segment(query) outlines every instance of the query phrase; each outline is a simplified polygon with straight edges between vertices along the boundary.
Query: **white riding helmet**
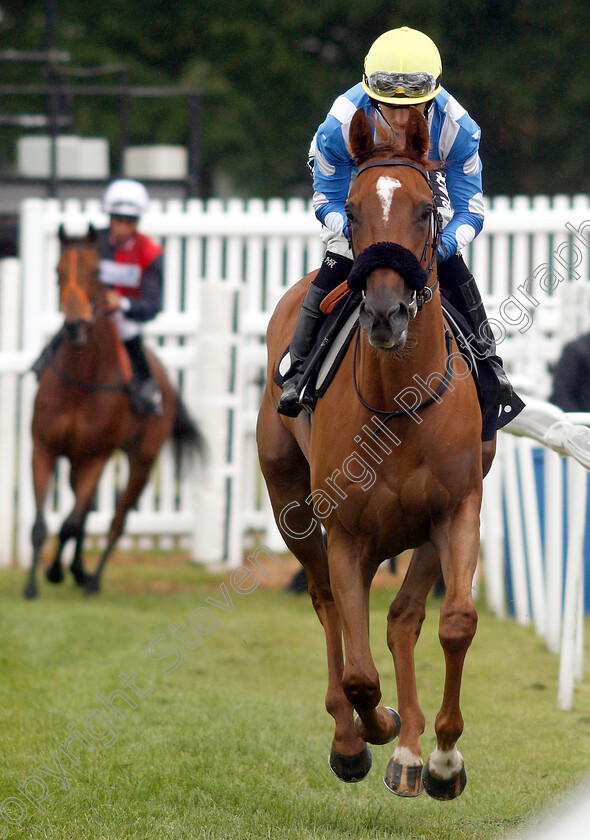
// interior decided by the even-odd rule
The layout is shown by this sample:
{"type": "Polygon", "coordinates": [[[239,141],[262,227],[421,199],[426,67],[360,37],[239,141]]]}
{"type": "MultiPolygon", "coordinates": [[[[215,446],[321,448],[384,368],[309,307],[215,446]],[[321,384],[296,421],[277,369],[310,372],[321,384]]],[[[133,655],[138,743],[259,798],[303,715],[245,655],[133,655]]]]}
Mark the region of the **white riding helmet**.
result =
{"type": "Polygon", "coordinates": [[[111,183],[105,192],[103,199],[103,211],[109,214],[134,217],[139,218],[147,211],[149,202],[149,195],[144,185],[137,181],[129,179],[120,179],[111,183]]]}

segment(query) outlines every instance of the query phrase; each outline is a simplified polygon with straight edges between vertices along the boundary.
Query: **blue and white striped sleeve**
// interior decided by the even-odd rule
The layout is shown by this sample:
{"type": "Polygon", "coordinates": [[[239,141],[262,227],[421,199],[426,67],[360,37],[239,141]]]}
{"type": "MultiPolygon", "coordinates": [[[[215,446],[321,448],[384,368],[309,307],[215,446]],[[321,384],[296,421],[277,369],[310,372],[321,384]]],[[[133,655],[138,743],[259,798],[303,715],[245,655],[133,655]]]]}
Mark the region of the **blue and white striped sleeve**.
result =
{"type": "Polygon", "coordinates": [[[444,112],[438,143],[438,153],[445,162],[446,182],[453,209],[453,216],[444,229],[442,235],[442,246],[445,258],[452,256],[471,242],[482,230],[484,219],[484,208],[482,178],[482,165],[479,152],[481,130],[477,124],[453,98],[449,97],[444,112]]]}
{"type": "Polygon", "coordinates": [[[324,225],[334,232],[348,236],[348,225],[344,209],[349,193],[352,176],[355,166],[346,143],[350,122],[357,106],[345,96],[340,96],[334,103],[326,119],[318,129],[315,139],[315,146],[312,150],[314,165],[314,186],[313,205],[316,216],[324,225]]]}

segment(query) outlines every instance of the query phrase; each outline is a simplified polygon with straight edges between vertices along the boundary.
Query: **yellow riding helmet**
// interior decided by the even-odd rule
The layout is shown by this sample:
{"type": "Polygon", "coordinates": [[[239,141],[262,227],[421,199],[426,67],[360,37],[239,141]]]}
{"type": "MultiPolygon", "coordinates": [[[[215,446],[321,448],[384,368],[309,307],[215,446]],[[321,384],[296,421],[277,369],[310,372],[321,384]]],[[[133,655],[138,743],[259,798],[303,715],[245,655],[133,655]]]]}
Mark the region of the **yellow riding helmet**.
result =
{"type": "Polygon", "coordinates": [[[384,33],[372,45],[365,59],[364,71],[362,85],[371,98],[385,104],[406,105],[418,104],[433,99],[441,90],[442,63],[439,51],[434,42],[424,33],[404,26],[384,33]]]}

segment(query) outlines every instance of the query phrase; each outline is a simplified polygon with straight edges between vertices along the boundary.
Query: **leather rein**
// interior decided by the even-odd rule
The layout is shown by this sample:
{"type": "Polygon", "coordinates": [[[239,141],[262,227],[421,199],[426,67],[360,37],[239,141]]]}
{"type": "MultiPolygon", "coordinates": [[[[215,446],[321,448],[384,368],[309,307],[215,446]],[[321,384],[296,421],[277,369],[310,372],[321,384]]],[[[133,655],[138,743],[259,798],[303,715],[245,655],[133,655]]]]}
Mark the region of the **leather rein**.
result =
{"type": "MultiPolygon", "coordinates": [[[[406,263],[410,263],[409,273],[414,293],[410,306],[410,315],[414,318],[424,304],[432,300],[433,294],[438,286],[438,279],[432,285],[427,285],[434,269],[438,245],[441,233],[441,225],[437,210],[432,206],[430,216],[430,229],[419,261],[411,252],[396,243],[377,243],[364,250],[355,260],[355,264],[370,252],[376,259],[366,258],[360,273],[361,279],[365,265],[368,269],[367,274],[376,267],[390,267],[405,276],[406,263]],[[421,274],[411,262],[411,256],[422,270],[424,279],[422,289],[418,288],[421,284],[420,280],[421,274]],[[423,264],[427,258],[429,249],[431,249],[430,259],[425,268],[423,264]]],[[[357,374],[357,361],[360,343],[360,324],[356,326],[357,332],[353,360],[353,378],[356,396],[367,410],[384,417],[376,431],[376,435],[392,419],[397,417],[411,415],[426,408],[434,402],[440,402],[442,395],[448,389],[453,373],[452,338],[450,331],[445,326],[445,341],[447,353],[447,362],[445,366],[445,375],[436,391],[419,405],[414,408],[405,408],[393,411],[376,408],[365,401],[360,392],[357,374]]],[[[357,177],[365,170],[375,167],[403,166],[412,168],[419,172],[430,187],[426,170],[418,164],[408,160],[394,159],[382,159],[368,162],[359,167],[357,177]]]]}

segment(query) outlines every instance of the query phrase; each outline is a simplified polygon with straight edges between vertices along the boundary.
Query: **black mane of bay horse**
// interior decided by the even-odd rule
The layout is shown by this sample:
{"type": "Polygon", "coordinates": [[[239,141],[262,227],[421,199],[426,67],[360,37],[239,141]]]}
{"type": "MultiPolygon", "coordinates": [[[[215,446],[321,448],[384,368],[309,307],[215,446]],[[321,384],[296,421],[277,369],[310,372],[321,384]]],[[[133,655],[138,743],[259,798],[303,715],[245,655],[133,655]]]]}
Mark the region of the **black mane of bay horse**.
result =
{"type": "Polygon", "coordinates": [[[312,602],[325,631],[328,660],[326,707],[336,722],[329,766],[343,782],[360,781],[370,770],[372,759],[368,743],[383,744],[400,737],[383,779],[389,790],[401,796],[416,796],[424,789],[435,799],[453,799],[467,784],[463,758],[456,745],[464,727],[459,702],[463,662],[478,623],[471,588],[478,557],[482,478],[492,462],[496,441],[481,443],[481,413],[473,378],[445,324],[436,277],[436,245],[433,198],[427,177],[429,136],[424,117],[412,107],[401,148],[395,135],[374,139],[373,128],[361,108],[352,118],[349,143],[359,171],[346,202],[355,261],[351,278],[364,291],[359,329],[325,395],[319,399],[312,421],[304,411],[295,419],[276,414],[279,391],[273,379],[313,272],[284,295],[272,316],[267,333],[268,377],[257,425],[259,458],[278,526],[287,545],[307,571],[312,602]],[[442,704],[435,721],[436,747],[424,764],[419,741],[426,723],[418,701],[414,656],[429,591],[442,572],[447,589],[440,611],[439,636],[444,652],[446,672],[442,704]],[[381,704],[381,687],[369,642],[369,589],[380,563],[410,548],[414,549],[404,582],[388,613],[387,641],[394,660],[399,712],[381,704]]]}
{"type": "Polygon", "coordinates": [[[41,376],[34,406],[32,425],[33,449],[32,459],[36,514],[32,532],[33,560],[25,591],[27,599],[37,596],[36,572],[47,533],[44,510],[49,483],[58,458],[65,457],[70,462],[70,481],[75,497],[74,507],[61,526],[56,554],[46,573],[49,580],[56,583],[63,579],[62,552],[68,540],[76,540],[71,570],[75,580],[88,594],[99,590],[102,571],[124,527],[126,517],[148,481],[151,469],[165,441],[172,437],[179,463],[191,460],[192,453],[204,456],[206,447],[203,437],[155,355],[149,352],[151,366],[163,395],[162,416],[138,416],[131,411],[127,385],[131,375],[129,360],[106,302],[105,286],[99,280],[99,257],[96,232],[91,225],[85,237],[69,237],[60,229],[61,252],[57,269],[61,304],[64,315],[64,336],[56,355],[41,376]],[[130,463],[127,485],[119,496],[107,536],[107,542],[94,573],[84,572],[82,554],[86,519],[94,498],[96,488],[106,462],[118,448],[125,452],[130,463]]]}

